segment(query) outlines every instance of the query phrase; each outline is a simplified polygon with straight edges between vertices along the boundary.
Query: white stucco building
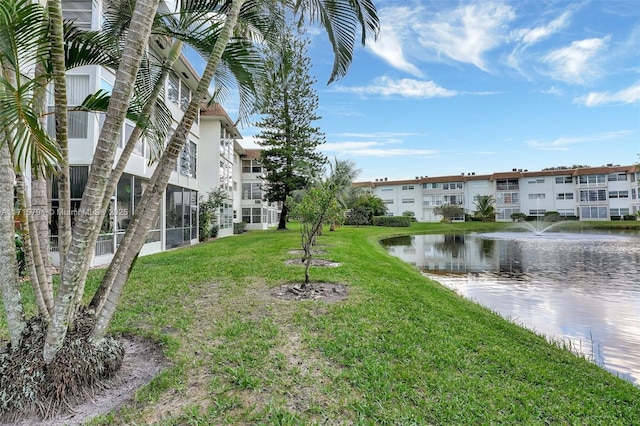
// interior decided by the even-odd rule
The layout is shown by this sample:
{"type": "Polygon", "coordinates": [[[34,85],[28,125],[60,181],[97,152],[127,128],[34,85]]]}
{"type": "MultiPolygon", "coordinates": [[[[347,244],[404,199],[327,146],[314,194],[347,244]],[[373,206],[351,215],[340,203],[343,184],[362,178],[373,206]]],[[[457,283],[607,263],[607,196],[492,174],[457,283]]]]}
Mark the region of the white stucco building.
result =
{"type": "Polygon", "coordinates": [[[360,182],[353,184],[381,198],[387,207],[389,215],[399,216],[408,211],[412,211],[417,220],[423,222],[438,221],[442,218],[433,212],[436,207],[446,204],[460,205],[466,213],[474,213],[478,196],[491,195],[495,199],[496,221],[511,221],[512,213],[523,213],[528,216],[542,217],[547,212],[554,211],[565,217],[575,217],[581,220],[614,220],[640,212],[640,198],[638,192],[638,181],[640,174],[635,165],[622,166],[610,164],[600,167],[531,171],[513,168],[510,172],[498,172],[487,175],[466,174],[434,177],[419,176],[411,180],[390,181],[386,178],[377,179],[372,182],[360,182]]]}
{"type": "MultiPolygon", "coordinates": [[[[176,170],[172,172],[159,210],[158,219],[141,251],[142,255],[198,242],[198,197],[216,188],[223,188],[229,195],[219,213],[219,237],[233,235],[234,224],[243,221],[245,205],[242,201],[243,176],[253,181],[253,177],[243,172],[245,151],[240,144],[241,134],[221,105],[202,108],[191,129],[187,142],[178,160],[176,170]]],[[[109,212],[103,223],[100,236],[96,246],[93,265],[106,264],[111,260],[155,167],[151,159],[152,149],[143,137],[138,143],[128,162],[114,194],[109,212]]],[[[72,210],[79,206],[103,120],[102,114],[83,112],[69,112],[69,154],[72,200],[72,210]]],[[[185,56],[180,56],[168,77],[162,95],[172,117],[172,129],[176,128],[191,99],[191,94],[196,88],[199,77],[185,56]]],[[[87,66],[67,71],[69,106],[78,105],[89,95],[101,89],[110,92],[114,83],[114,73],[107,68],[96,66],[87,66]]],[[[81,28],[95,30],[100,28],[104,2],[99,0],[62,0],[64,18],[72,20],[81,28]]],[[[248,229],[265,229],[278,221],[279,209],[255,198],[251,206],[248,229]],[[260,209],[259,217],[264,220],[258,221],[253,209],[260,209]]],[[[54,213],[50,219],[53,262],[57,264],[57,218],[54,213]]],[[[127,120],[123,126],[116,158],[116,162],[135,124],[127,120]]],[[[51,211],[56,212],[58,205],[57,185],[54,178],[50,187],[51,211]]],[[[152,38],[150,44],[158,55],[166,54],[168,47],[163,42],[152,38]]],[[[47,126],[50,133],[55,130],[55,123],[51,115],[47,126]]],[[[49,105],[53,109],[53,101],[50,96],[49,105]]]]}

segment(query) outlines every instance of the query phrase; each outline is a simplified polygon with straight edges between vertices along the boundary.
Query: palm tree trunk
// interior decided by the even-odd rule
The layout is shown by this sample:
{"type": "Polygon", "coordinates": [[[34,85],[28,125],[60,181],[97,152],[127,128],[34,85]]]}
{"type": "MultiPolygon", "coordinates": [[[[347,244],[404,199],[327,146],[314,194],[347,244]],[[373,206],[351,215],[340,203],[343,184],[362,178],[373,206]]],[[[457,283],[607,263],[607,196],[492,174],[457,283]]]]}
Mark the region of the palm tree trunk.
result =
{"type": "MultiPolygon", "coordinates": [[[[115,192],[118,182],[124,171],[129,158],[134,149],[137,142],[142,135],[144,130],[141,123],[137,123],[128,140],[115,167],[111,172],[103,199],[99,223],[102,223],[105,214],[108,209],[112,194],[115,192]]],[[[141,117],[149,117],[162,90],[164,90],[164,83],[172,66],[179,57],[183,43],[180,41],[174,41],[167,57],[162,64],[162,73],[147,102],[141,113],[141,117]]],[[[90,306],[96,314],[101,310],[110,288],[105,285],[100,285],[93,296],[90,306]]],[[[88,266],[85,270],[85,277],[88,270],[88,266]]]]}
{"type": "Polygon", "coordinates": [[[24,247],[26,264],[28,269],[31,283],[39,313],[46,319],[49,319],[51,305],[47,306],[42,290],[42,281],[45,277],[44,265],[42,259],[39,242],[35,225],[32,219],[32,211],[25,186],[24,177],[21,173],[16,176],[16,183],[20,224],[24,247]]]}
{"type": "Polygon", "coordinates": [[[58,211],[60,269],[64,268],[66,256],[69,248],[71,232],[70,182],[68,158],[69,158],[68,145],[67,94],[63,21],[61,0],[48,0],[47,5],[50,21],[50,56],[53,69],[56,138],[63,160],[59,167],[59,171],[57,176],[59,204],[58,211]]]}
{"type": "MultiPolygon", "coordinates": [[[[12,349],[18,347],[22,331],[26,325],[24,318],[24,311],[19,286],[18,272],[15,250],[15,240],[13,194],[14,175],[8,143],[0,143],[0,191],[3,195],[0,199],[0,284],[2,297],[12,349]]],[[[3,136],[0,140],[7,140],[3,136]]]]}
{"type": "Polygon", "coordinates": [[[40,283],[40,289],[49,312],[51,314],[53,307],[53,293],[49,236],[49,219],[48,210],[49,210],[46,179],[41,175],[33,178],[31,186],[31,208],[33,213],[31,217],[34,226],[31,232],[33,238],[35,237],[38,241],[40,256],[43,265],[44,273],[39,279],[40,283]]]}
{"type": "Polygon", "coordinates": [[[75,310],[76,295],[88,260],[94,247],[91,242],[96,240],[100,229],[97,210],[101,208],[108,180],[114,160],[118,141],[143,53],[147,46],[153,20],[155,16],[159,0],[138,0],[135,5],[130,28],[123,51],[122,60],[116,75],[116,79],[104,124],[96,147],[90,172],[72,234],[69,250],[61,276],[61,281],[54,307],[53,315],[47,333],[44,351],[44,361],[49,364],[61,348],[69,325],[70,316],[75,310]]]}
{"type": "Polygon", "coordinates": [[[104,307],[97,312],[96,319],[96,324],[91,334],[91,339],[98,340],[103,337],[119,302],[132,265],[144,243],[148,232],[156,216],[158,207],[164,193],[169,178],[176,165],[177,160],[203,100],[208,92],[208,88],[237,22],[239,12],[245,0],[233,0],[225,20],[225,24],[220,33],[208,60],[201,79],[188,107],[161,158],[143,195],[139,205],[118,249],[100,285],[110,288],[104,302],[98,301],[96,305],[104,307]]]}

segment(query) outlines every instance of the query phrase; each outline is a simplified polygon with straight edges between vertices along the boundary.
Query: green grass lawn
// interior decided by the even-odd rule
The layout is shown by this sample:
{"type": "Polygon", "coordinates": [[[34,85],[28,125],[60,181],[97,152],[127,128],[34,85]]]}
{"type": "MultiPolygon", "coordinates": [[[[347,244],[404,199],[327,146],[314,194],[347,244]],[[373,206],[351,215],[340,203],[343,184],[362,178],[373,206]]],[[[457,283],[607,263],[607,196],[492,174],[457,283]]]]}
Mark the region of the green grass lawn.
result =
{"type": "MultiPolygon", "coordinates": [[[[173,365],[136,394],[135,402],[116,413],[95,420],[92,424],[321,424],[563,424],[624,425],[640,424],[640,389],[581,358],[512,323],[428,279],[411,266],[387,254],[378,242],[381,238],[408,233],[406,228],[341,227],[320,237],[317,243],[327,254],[317,256],[341,263],[337,268],[311,267],[311,279],[347,285],[349,296],[342,302],[284,301],[270,296],[271,289],[286,283],[301,281],[304,277],[303,266],[285,264],[285,260],[295,257],[289,250],[299,249],[300,237],[298,231],[258,231],[140,258],[131,275],[122,303],[112,325],[112,332],[142,334],[159,342],[173,365]]],[[[411,233],[503,229],[505,224],[464,223],[443,224],[412,224],[411,233]]],[[[102,271],[91,272],[89,286],[96,286],[102,271]]]]}

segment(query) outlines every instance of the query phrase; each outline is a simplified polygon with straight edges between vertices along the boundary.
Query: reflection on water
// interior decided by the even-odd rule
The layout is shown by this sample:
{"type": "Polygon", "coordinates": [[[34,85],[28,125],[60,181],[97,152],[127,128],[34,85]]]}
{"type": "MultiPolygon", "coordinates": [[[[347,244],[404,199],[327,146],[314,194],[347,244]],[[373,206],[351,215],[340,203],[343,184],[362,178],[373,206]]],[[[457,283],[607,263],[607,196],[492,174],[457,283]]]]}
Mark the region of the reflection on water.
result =
{"type": "Polygon", "coordinates": [[[640,384],[640,237],[636,234],[589,234],[545,233],[541,235],[530,233],[492,233],[488,234],[458,234],[409,236],[401,240],[383,242],[390,253],[416,266],[429,276],[461,294],[498,312],[505,317],[551,338],[562,339],[603,367],[636,384],[640,384]]]}

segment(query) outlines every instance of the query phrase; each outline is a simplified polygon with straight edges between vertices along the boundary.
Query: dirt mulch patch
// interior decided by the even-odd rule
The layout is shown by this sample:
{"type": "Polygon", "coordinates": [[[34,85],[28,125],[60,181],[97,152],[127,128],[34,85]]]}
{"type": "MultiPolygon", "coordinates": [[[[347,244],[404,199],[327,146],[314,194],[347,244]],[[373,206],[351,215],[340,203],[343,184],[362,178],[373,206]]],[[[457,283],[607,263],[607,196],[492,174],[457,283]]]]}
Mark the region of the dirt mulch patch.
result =
{"type": "Polygon", "coordinates": [[[92,394],[88,394],[85,402],[73,407],[69,407],[70,413],[57,413],[46,419],[35,417],[23,418],[13,423],[14,426],[23,426],[32,425],[49,426],[66,425],[71,426],[84,424],[96,416],[103,415],[118,409],[133,399],[136,391],[151,381],[154,376],[170,366],[170,362],[164,355],[159,345],[145,338],[131,335],[133,336],[122,336],[125,352],[122,365],[116,376],[106,382],[92,394]]]}
{"type": "Polygon", "coordinates": [[[272,290],[271,294],[275,297],[284,300],[314,300],[326,302],[336,302],[344,300],[347,296],[347,290],[346,286],[337,283],[315,282],[310,282],[303,287],[303,283],[292,283],[283,285],[272,290]]]}
{"type": "MultiPolygon", "coordinates": [[[[314,255],[322,255],[327,254],[327,251],[326,250],[322,250],[318,249],[316,250],[311,250],[311,253],[314,255]]],[[[304,254],[304,250],[298,249],[293,249],[288,251],[289,254],[298,254],[302,255],[304,254]]]]}
{"type": "MultiPolygon", "coordinates": [[[[340,266],[340,263],[324,259],[316,258],[311,258],[311,266],[322,267],[336,267],[340,266]]],[[[299,265],[304,266],[304,262],[299,258],[291,259],[285,261],[285,265],[299,265]]]]}

